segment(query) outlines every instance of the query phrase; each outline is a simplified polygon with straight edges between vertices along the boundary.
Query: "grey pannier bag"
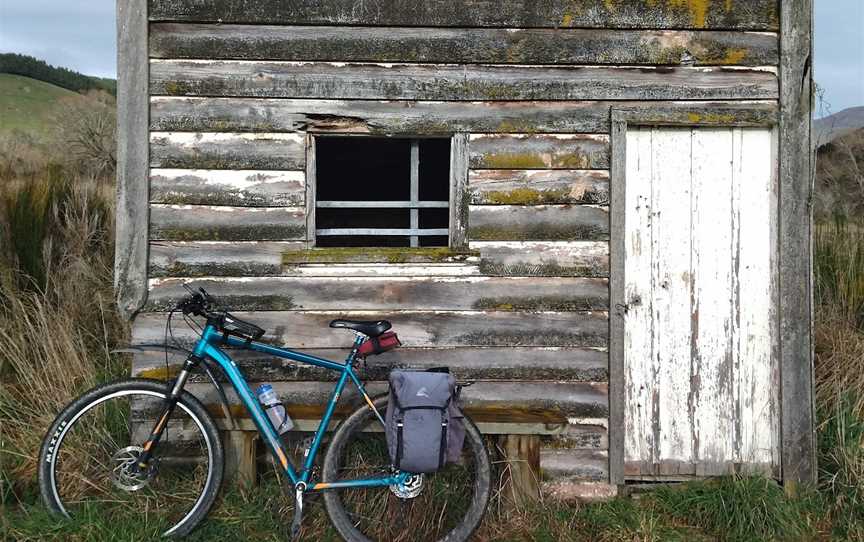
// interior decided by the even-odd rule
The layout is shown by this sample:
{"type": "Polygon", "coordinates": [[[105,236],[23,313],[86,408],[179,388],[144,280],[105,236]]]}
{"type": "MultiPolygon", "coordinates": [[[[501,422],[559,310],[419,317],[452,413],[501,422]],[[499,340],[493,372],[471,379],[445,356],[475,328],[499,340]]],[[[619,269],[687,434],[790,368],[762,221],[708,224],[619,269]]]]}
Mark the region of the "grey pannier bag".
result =
{"type": "Polygon", "coordinates": [[[386,414],[386,436],[390,458],[397,469],[414,473],[431,473],[443,467],[445,463],[457,461],[460,457],[465,434],[461,413],[456,405],[456,382],[453,376],[445,372],[395,370],[390,373],[390,397],[386,414]]]}

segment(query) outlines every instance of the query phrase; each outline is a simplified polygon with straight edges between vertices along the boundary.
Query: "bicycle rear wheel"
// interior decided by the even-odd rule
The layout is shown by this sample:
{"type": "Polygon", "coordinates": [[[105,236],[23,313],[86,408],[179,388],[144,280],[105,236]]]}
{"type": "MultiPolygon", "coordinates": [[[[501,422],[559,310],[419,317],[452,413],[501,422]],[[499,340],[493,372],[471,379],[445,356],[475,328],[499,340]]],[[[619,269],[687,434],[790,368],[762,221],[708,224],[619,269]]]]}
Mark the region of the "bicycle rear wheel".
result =
{"type": "MultiPolygon", "coordinates": [[[[469,419],[465,418],[466,437],[460,461],[431,474],[426,474],[399,488],[342,489],[325,491],[325,504],[332,523],[344,539],[352,542],[372,540],[400,542],[407,541],[464,541],[477,529],[484,515],[490,494],[490,463],[482,435],[469,419]]],[[[338,428],[326,453],[322,474],[323,482],[383,476],[390,473],[391,465],[382,425],[369,407],[364,406],[346,419],[338,428]]],[[[382,416],[387,407],[387,397],[381,397],[374,402],[382,416]]]]}
{"type": "Polygon", "coordinates": [[[217,495],[223,474],[223,449],[216,426],[202,404],[187,392],[183,393],[165,429],[148,468],[143,470],[137,468],[138,458],[168,394],[167,383],[140,379],[114,383],[95,388],[72,403],[58,416],[44,439],[40,452],[39,483],[43,501],[50,510],[67,517],[79,515],[103,519],[107,522],[145,519],[166,536],[181,536],[189,533],[208,512],[217,495]]]}

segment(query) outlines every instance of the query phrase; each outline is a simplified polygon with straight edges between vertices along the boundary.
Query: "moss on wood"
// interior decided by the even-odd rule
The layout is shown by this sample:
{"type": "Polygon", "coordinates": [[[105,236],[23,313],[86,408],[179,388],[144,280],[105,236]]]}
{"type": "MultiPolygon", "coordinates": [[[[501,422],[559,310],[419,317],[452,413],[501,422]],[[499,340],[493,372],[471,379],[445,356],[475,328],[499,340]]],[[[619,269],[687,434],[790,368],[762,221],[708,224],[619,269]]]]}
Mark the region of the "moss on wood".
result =
{"type": "Polygon", "coordinates": [[[537,296],[531,297],[503,296],[499,297],[480,298],[473,305],[473,309],[484,310],[525,311],[560,311],[565,312],[603,310],[608,309],[608,302],[602,299],[590,297],[537,296]]]}
{"type": "Polygon", "coordinates": [[[465,261],[470,258],[479,257],[479,252],[474,251],[454,250],[446,247],[436,248],[374,247],[340,247],[336,248],[317,248],[282,252],[282,263],[286,265],[309,263],[389,263],[393,264],[406,263],[436,263],[465,261]]]}
{"type": "Polygon", "coordinates": [[[482,259],[479,266],[481,273],[492,276],[527,276],[550,277],[577,277],[604,278],[609,276],[608,265],[589,265],[563,266],[555,262],[537,264],[524,262],[505,264],[488,259],[482,259]]]}
{"type": "Polygon", "coordinates": [[[606,241],[610,238],[608,228],[594,225],[557,225],[540,223],[521,227],[517,226],[495,226],[491,225],[479,226],[469,226],[469,236],[470,240],[487,241],[520,241],[567,240],[571,241],[580,240],[589,240],[606,241]]]}
{"type": "Polygon", "coordinates": [[[151,239],[156,240],[187,241],[209,240],[215,241],[272,240],[291,240],[304,239],[306,232],[306,225],[223,225],[219,226],[215,225],[210,227],[151,227],[151,239]]]}

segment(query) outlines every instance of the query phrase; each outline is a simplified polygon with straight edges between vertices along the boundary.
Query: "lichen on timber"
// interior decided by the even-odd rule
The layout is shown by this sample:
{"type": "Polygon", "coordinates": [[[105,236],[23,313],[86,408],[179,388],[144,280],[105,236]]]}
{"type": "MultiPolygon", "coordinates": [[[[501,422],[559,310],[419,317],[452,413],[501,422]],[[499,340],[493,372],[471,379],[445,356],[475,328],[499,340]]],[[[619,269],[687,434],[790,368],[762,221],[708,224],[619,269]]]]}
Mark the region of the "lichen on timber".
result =
{"type": "Polygon", "coordinates": [[[414,248],[400,247],[341,247],[325,248],[316,248],[282,252],[282,264],[323,263],[354,262],[378,262],[395,264],[413,262],[424,262],[435,263],[458,260],[479,256],[479,252],[474,252],[454,250],[447,247],[414,248]]]}

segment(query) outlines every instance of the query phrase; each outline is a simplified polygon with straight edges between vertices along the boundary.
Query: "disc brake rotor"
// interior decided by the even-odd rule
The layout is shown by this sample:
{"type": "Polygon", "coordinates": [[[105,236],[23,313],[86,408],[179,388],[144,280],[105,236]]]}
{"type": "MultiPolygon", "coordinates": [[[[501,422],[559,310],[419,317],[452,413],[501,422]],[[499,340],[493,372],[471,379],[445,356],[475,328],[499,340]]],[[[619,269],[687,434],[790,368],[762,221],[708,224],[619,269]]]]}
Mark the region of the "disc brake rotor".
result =
{"type": "Polygon", "coordinates": [[[137,446],[129,446],[119,450],[113,454],[111,459],[112,471],[112,481],[116,488],[126,491],[131,492],[139,490],[147,486],[154,476],[156,472],[156,459],[151,459],[147,468],[142,470],[138,466],[138,460],[144,448],[137,446]]]}
{"type": "Polygon", "coordinates": [[[401,484],[394,484],[389,486],[392,493],[401,499],[411,499],[419,496],[422,491],[423,485],[423,474],[415,474],[410,476],[401,484]]]}

